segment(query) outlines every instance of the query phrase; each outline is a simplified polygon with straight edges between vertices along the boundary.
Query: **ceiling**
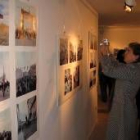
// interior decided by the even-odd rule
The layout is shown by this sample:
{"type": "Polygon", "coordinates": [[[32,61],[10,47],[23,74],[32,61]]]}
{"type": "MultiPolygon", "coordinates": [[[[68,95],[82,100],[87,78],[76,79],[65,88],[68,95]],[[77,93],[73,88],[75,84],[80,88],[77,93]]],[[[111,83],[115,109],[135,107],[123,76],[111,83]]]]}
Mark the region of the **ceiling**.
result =
{"type": "Polygon", "coordinates": [[[108,26],[140,26],[140,0],[136,0],[136,5],[131,13],[126,13],[124,10],[124,0],[87,0],[88,3],[98,12],[99,16],[99,25],[108,26]]]}

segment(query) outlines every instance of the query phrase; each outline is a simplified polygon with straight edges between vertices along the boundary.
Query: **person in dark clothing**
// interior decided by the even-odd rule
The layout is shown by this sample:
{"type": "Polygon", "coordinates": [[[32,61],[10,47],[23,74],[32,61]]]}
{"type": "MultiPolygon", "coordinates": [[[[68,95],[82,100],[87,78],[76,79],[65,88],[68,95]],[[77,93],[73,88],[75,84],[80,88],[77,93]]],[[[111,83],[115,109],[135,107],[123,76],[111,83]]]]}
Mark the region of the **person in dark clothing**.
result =
{"type": "Polygon", "coordinates": [[[139,120],[138,124],[139,122],[138,131],[138,140],[140,140],[140,89],[139,89],[137,94],[136,97],[136,102],[138,113],[138,122],[139,120]]]}
{"type": "Polygon", "coordinates": [[[101,66],[99,66],[99,77],[100,87],[101,99],[103,102],[107,102],[107,101],[111,95],[114,85],[114,79],[107,76],[103,74],[101,66]]]}

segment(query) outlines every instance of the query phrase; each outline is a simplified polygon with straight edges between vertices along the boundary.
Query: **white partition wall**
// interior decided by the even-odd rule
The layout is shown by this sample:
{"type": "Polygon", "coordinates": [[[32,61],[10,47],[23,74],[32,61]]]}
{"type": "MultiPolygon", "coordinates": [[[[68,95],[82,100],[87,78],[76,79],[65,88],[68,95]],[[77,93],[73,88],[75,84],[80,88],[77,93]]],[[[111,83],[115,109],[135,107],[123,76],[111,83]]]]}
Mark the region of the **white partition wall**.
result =
{"type": "MultiPolygon", "coordinates": [[[[83,0],[5,0],[1,0],[0,3],[1,7],[0,8],[0,132],[4,134],[6,130],[8,136],[13,140],[27,140],[25,139],[34,140],[87,140],[93,129],[97,118],[97,84],[94,83],[92,88],[89,87],[90,74],[89,57],[91,58],[94,53],[90,56],[88,34],[90,31],[96,39],[95,41],[98,42],[98,14],[83,0]],[[58,39],[60,35],[65,36],[69,36],[70,40],[69,45],[69,60],[66,66],[63,60],[64,66],[60,65],[59,60],[60,54],[59,49],[60,45],[58,39]],[[65,78],[71,78],[72,84],[70,89],[65,88],[66,84],[65,78]],[[70,51],[74,52],[72,58],[70,54],[70,51]],[[76,51],[76,59],[74,57],[76,51]],[[63,91],[58,89],[63,88],[63,91]],[[77,81],[76,77],[79,77],[77,81]],[[69,73],[70,70],[72,74],[69,73]]],[[[94,79],[97,78],[97,73],[94,68],[91,74],[94,74],[94,79]]],[[[97,63],[97,56],[93,56],[97,63]]],[[[61,43],[62,47],[66,43],[61,43]]]]}

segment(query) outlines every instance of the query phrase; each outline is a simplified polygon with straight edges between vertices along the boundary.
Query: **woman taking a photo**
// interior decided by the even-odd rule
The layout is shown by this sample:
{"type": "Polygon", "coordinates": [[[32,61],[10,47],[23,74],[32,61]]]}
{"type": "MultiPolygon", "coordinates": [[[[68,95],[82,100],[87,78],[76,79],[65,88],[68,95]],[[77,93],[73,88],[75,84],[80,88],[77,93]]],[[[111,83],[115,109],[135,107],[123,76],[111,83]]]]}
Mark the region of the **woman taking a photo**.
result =
{"type": "Polygon", "coordinates": [[[108,76],[116,79],[116,80],[113,103],[109,118],[107,133],[107,140],[136,140],[137,132],[137,109],[135,99],[135,97],[137,93],[140,86],[140,44],[136,42],[135,42],[128,44],[128,47],[125,52],[124,56],[124,60],[126,64],[120,63],[114,58],[109,54],[109,50],[107,45],[103,44],[100,48],[101,60],[101,64],[103,69],[103,73],[108,76]]]}

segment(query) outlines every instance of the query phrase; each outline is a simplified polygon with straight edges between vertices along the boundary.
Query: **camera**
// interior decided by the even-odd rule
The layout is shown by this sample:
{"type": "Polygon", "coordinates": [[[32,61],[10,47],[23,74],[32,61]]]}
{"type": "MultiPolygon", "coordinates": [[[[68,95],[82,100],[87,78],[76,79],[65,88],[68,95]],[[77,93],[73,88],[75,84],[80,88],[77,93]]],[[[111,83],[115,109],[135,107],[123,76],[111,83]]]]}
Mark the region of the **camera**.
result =
{"type": "Polygon", "coordinates": [[[109,46],[109,44],[110,44],[108,39],[103,39],[103,41],[102,41],[104,45],[109,46]]]}

